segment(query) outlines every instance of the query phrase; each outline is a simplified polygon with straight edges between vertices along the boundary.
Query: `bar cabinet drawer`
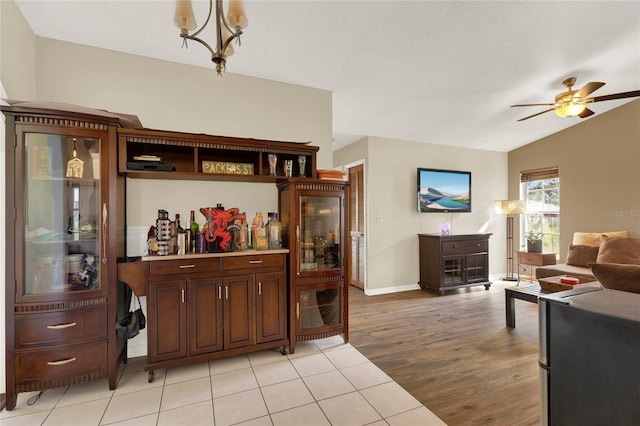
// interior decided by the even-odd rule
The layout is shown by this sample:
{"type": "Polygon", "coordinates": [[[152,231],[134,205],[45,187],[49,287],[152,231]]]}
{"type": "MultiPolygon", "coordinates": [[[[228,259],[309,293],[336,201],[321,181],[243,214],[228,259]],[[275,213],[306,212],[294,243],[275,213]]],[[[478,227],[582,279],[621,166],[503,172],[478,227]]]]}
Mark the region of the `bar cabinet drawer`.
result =
{"type": "Polygon", "coordinates": [[[106,376],[107,356],[107,340],[81,344],[62,346],[53,346],[45,349],[23,350],[18,350],[15,355],[16,377],[17,382],[32,380],[44,380],[77,375],[99,377],[106,376]]]}
{"type": "Polygon", "coordinates": [[[220,258],[210,258],[187,259],[175,260],[169,260],[165,261],[161,260],[157,260],[150,262],[150,275],[167,275],[186,274],[204,272],[216,272],[221,270],[220,265],[220,258]]]}
{"type": "Polygon", "coordinates": [[[281,254],[274,254],[270,255],[251,255],[231,257],[224,257],[224,267],[225,271],[231,270],[268,268],[271,267],[284,267],[284,256],[281,254]]]}
{"type": "Polygon", "coordinates": [[[16,315],[16,347],[24,347],[32,345],[46,345],[75,342],[107,337],[107,306],[102,306],[92,309],[63,311],[59,312],[36,314],[16,315]]]}

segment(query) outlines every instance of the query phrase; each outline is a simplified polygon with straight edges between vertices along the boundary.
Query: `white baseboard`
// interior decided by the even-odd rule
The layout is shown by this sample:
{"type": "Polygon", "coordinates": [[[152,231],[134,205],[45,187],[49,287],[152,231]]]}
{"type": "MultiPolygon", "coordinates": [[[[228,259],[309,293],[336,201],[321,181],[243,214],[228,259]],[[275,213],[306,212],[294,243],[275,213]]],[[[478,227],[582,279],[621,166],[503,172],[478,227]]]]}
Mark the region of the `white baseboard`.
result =
{"type": "Polygon", "coordinates": [[[417,290],[421,288],[417,283],[415,284],[406,285],[400,286],[396,286],[388,287],[373,289],[365,289],[364,293],[369,296],[376,295],[387,294],[406,291],[417,290]]]}

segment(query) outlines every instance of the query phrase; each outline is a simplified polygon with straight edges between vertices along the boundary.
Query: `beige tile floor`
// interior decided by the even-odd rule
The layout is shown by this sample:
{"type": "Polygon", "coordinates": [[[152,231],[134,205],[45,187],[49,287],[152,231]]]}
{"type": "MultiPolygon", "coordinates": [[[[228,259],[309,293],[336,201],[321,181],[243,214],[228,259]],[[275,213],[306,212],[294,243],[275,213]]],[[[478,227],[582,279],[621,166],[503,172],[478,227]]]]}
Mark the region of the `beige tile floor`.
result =
{"type": "Polygon", "coordinates": [[[12,412],[0,412],[0,426],[34,425],[61,426],[119,425],[123,426],[230,425],[272,426],[353,425],[445,425],[442,421],[349,344],[344,344],[341,337],[297,343],[295,354],[282,356],[279,351],[271,350],[168,369],[157,370],[154,383],[148,383],[148,373],[144,371],[144,358],[134,358],[122,369],[116,390],[110,391],[105,380],[46,391],[33,406],[26,402],[38,392],[19,394],[17,407],[12,412]]]}

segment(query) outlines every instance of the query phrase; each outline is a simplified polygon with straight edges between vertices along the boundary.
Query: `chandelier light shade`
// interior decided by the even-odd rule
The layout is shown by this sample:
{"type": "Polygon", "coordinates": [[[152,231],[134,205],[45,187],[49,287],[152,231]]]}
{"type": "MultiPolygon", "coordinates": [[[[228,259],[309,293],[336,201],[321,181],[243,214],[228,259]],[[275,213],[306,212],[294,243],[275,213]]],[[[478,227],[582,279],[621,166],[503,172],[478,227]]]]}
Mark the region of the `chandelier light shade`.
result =
{"type": "Polygon", "coordinates": [[[513,215],[517,215],[525,213],[525,200],[499,200],[495,202],[495,212],[498,214],[502,214],[507,215],[506,228],[506,266],[507,270],[506,275],[502,280],[507,281],[517,281],[517,279],[514,275],[514,219],[513,215]]]}
{"type": "Polygon", "coordinates": [[[187,46],[187,40],[193,40],[205,46],[211,52],[211,59],[216,65],[217,75],[222,75],[226,70],[226,59],[235,53],[231,43],[234,39],[240,46],[240,36],[249,23],[241,0],[230,0],[226,19],[223,10],[223,0],[215,0],[215,9],[213,4],[214,0],[209,0],[209,12],[203,25],[198,29],[192,6],[191,0],[177,0],[174,23],[180,30],[180,36],[184,41],[183,46],[187,46]],[[213,47],[198,36],[210,22],[212,15],[215,25],[215,43],[213,47]]]}

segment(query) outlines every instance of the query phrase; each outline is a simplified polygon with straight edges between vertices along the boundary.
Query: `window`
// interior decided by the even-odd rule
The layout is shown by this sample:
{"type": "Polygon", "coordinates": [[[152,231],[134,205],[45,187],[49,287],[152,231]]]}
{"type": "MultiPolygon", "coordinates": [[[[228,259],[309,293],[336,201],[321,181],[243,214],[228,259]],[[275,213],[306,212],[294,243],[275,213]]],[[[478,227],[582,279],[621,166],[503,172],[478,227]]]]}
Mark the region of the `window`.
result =
{"type": "Polygon", "coordinates": [[[530,231],[542,234],[544,252],[552,252],[559,253],[560,217],[560,181],[558,167],[551,167],[540,169],[521,171],[521,196],[526,202],[526,213],[522,216],[521,231],[522,229],[521,241],[526,245],[526,234],[530,231]]]}

